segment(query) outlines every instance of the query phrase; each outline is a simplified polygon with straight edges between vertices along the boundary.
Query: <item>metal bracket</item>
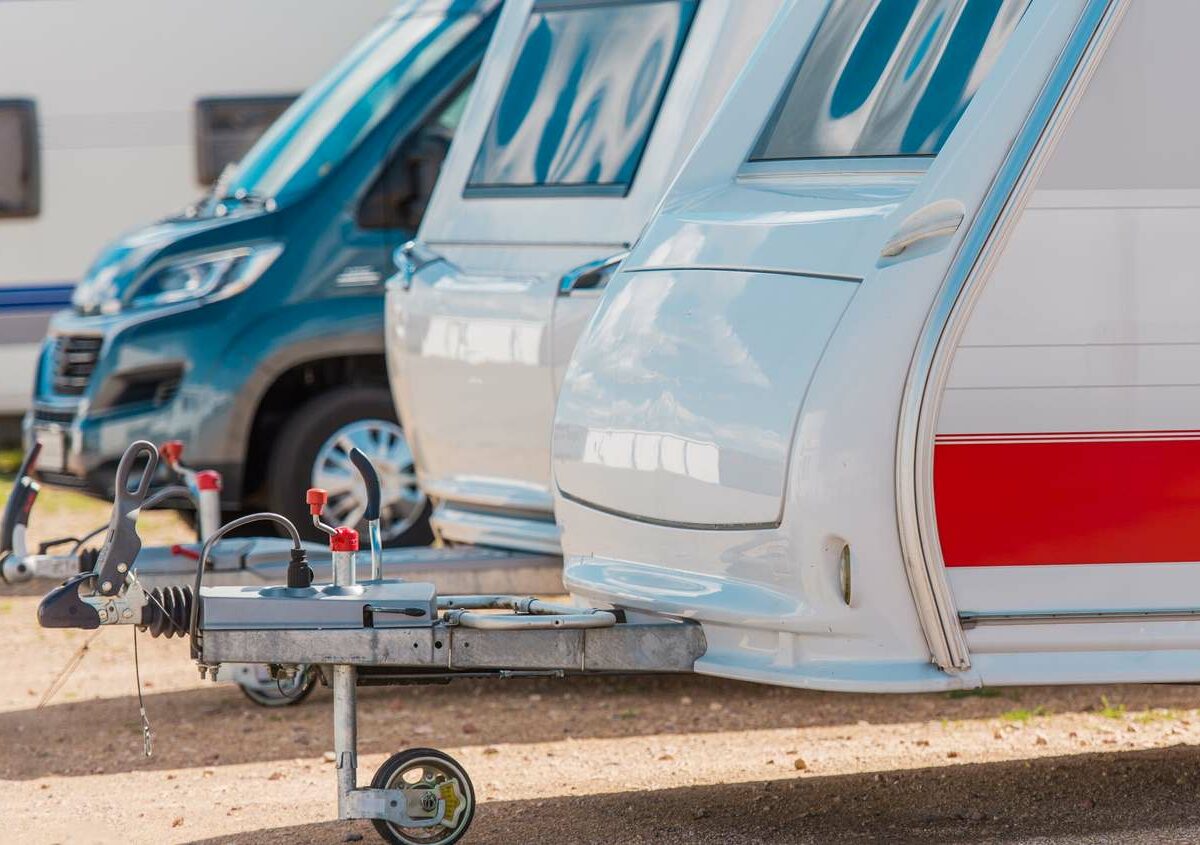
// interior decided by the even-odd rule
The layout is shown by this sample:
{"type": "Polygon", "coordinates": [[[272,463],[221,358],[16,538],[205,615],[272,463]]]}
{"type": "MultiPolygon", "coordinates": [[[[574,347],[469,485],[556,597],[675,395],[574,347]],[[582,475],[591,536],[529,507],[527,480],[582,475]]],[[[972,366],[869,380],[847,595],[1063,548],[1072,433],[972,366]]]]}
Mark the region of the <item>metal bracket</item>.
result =
{"type": "MultiPolygon", "coordinates": [[[[342,819],[356,819],[385,820],[407,828],[431,828],[442,824],[446,819],[446,802],[434,789],[393,789],[357,788],[344,795],[342,819]]],[[[464,801],[456,783],[452,786],[459,795],[459,807],[464,801]]]]}

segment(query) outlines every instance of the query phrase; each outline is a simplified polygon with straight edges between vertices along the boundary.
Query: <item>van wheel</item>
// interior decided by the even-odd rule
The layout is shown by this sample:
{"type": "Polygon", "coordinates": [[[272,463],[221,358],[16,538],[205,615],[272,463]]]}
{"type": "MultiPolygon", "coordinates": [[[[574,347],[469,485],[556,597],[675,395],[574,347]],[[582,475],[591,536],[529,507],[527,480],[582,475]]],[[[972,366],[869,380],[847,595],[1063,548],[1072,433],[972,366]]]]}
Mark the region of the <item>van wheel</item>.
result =
{"type": "Polygon", "coordinates": [[[429,522],[430,504],[417,485],[412,451],[397,419],[389,390],[378,387],[342,387],[319,395],[298,408],[284,425],[272,450],[266,484],[269,508],[291,519],[306,539],[325,540],[326,536],[313,527],[304,494],[309,487],[320,487],[330,493],[324,516],[327,524],[356,526],[365,536],[366,524],[361,524],[366,502],[366,490],[347,455],[356,445],[373,461],[380,477],[382,492],[380,531],[384,546],[428,545],[433,538],[429,522]]]}

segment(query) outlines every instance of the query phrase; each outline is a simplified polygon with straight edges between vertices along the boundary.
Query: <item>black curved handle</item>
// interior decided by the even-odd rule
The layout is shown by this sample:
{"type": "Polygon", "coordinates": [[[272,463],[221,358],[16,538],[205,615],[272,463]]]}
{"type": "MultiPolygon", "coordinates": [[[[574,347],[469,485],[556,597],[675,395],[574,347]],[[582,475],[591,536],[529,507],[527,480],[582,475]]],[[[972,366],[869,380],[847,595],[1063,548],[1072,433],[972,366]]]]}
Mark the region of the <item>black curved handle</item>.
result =
{"type": "Polygon", "coordinates": [[[27,525],[30,510],[39,490],[33,482],[32,475],[42,446],[35,441],[24,456],[16,477],[9,497],[0,516],[0,552],[14,552],[14,534],[17,525],[27,525]]]}
{"type": "Polygon", "coordinates": [[[42,448],[41,444],[35,440],[30,446],[28,450],[24,456],[16,477],[19,480],[27,476],[31,476],[35,469],[40,452],[42,448]]]}
{"type": "Polygon", "coordinates": [[[98,590],[101,595],[115,595],[120,593],[125,581],[124,573],[133,566],[142,544],[136,529],[138,512],[150,488],[159,459],[157,448],[151,442],[140,440],[131,444],[121,458],[114,479],[114,505],[106,537],[93,570],[97,577],[98,590]],[[142,455],[146,455],[146,464],[138,485],[133,491],[129,490],[129,479],[134,466],[142,455]]]}
{"type": "Polygon", "coordinates": [[[368,521],[379,520],[381,505],[381,487],[378,473],[369,458],[359,448],[355,447],[349,453],[350,459],[362,478],[366,487],[367,497],[366,509],[363,518],[368,521]]]}
{"type": "Polygon", "coordinates": [[[114,498],[119,509],[125,512],[140,507],[150,488],[159,459],[159,454],[156,446],[148,441],[138,440],[131,444],[122,456],[117,468],[114,479],[114,498]],[[142,455],[146,455],[146,465],[138,484],[133,490],[129,490],[129,479],[135,464],[142,455]]]}

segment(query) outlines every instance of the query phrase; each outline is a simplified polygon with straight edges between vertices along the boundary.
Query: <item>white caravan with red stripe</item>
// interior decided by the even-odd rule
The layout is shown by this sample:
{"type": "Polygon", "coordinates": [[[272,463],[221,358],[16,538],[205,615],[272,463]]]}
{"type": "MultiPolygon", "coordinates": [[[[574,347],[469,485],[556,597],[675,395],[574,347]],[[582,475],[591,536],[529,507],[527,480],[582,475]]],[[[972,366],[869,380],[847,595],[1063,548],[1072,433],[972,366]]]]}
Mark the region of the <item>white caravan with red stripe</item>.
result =
{"type": "Polygon", "coordinates": [[[1200,27],[1200,5],[1188,0],[949,0],[796,2],[790,2],[684,169],[659,213],[612,282],[568,369],[557,411],[553,456],[568,587],[587,601],[701,621],[709,646],[699,672],[827,689],[921,690],[990,684],[1197,680],[1200,676],[1200,275],[1192,248],[1200,232],[1200,114],[1191,104],[1193,40],[1200,27]]]}

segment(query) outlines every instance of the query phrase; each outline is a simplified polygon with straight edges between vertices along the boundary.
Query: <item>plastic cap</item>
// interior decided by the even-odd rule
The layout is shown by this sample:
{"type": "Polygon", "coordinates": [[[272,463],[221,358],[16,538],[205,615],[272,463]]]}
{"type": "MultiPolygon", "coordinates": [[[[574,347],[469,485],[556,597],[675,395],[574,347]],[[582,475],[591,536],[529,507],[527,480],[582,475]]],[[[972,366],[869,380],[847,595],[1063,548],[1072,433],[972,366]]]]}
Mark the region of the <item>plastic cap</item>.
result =
{"type": "Polygon", "coordinates": [[[197,487],[200,491],[220,491],[222,488],[222,481],[221,476],[217,471],[211,470],[204,470],[196,473],[195,476],[197,487]]]}
{"type": "Polygon", "coordinates": [[[326,490],[319,488],[310,488],[307,492],[306,499],[311,515],[320,515],[328,499],[328,494],[326,490]]]}
{"type": "Polygon", "coordinates": [[[178,440],[172,440],[163,443],[159,449],[160,456],[170,465],[174,465],[180,461],[184,450],[184,445],[182,441],[178,440]]]}
{"type": "Polygon", "coordinates": [[[343,526],[336,529],[330,538],[330,548],[331,552],[354,552],[359,550],[359,534],[355,529],[343,526]]]}

